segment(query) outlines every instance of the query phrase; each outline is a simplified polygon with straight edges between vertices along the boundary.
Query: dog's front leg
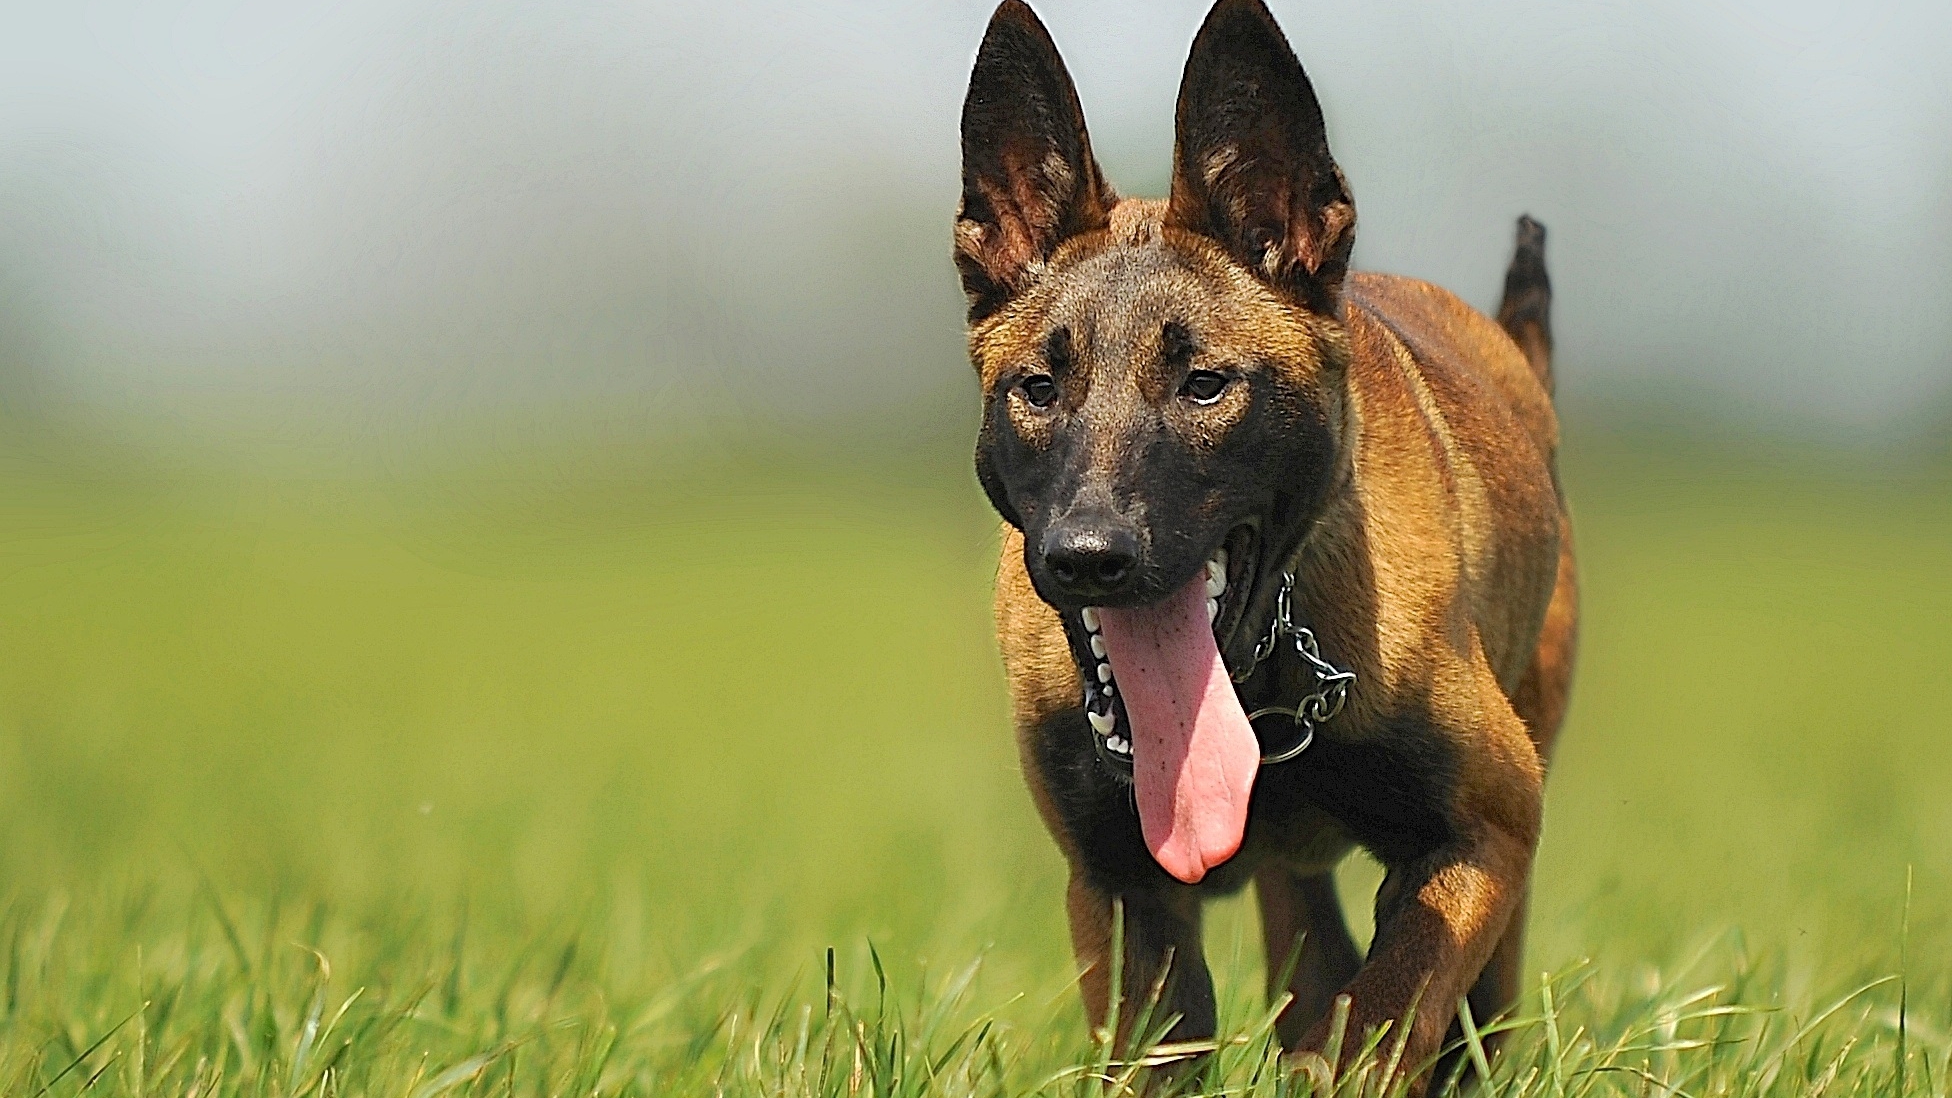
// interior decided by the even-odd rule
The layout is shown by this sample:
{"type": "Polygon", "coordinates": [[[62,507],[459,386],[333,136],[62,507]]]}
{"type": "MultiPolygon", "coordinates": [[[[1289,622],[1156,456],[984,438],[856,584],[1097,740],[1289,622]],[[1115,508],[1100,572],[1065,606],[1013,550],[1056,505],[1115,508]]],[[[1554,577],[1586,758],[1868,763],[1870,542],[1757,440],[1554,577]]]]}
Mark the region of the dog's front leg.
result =
{"type": "Polygon", "coordinates": [[[1135,1025],[1151,1006],[1141,1039],[1151,1035],[1166,1018],[1179,1017],[1166,1038],[1174,1042],[1212,1037],[1217,1024],[1212,980],[1203,955],[1199,898],[1190,888],[1164,893],[1135,889],[1115,896],[1073,872],[1066,899],[1087,1018],[1094,1032],[1106,1026],[1110,1015],[1110,986],[1115,904],[1122,902],[1123,961],[1116,1047],[1130,1051],[1135,1025]]]}
{"type": "MultiPolygon", "coordinates": [[[[1393,1030],[1383,1049],[1391,1050],[1414,1006],[1400,1070],[1425,1072],[1438,1051],[1458,1004],[1487,962],[1524,897],[1539,829],[1542,809],[1542,772],[1519,721],[1506,710],[1508,721],[1465,760],[1460,772],[1452,841],[1420,857],[1390,867],[1377,897],[1376,934],[1367,960],[1345,990],[1352,1002],[1343,1044],[1345,1061],[1372,1028],[1388,1022],[1393,1030]]],[[[1303,1049],[1321,1050],[1328,1040],[1330,1019],[1322,1019],[1303,1040],[1303,1049]]]]}

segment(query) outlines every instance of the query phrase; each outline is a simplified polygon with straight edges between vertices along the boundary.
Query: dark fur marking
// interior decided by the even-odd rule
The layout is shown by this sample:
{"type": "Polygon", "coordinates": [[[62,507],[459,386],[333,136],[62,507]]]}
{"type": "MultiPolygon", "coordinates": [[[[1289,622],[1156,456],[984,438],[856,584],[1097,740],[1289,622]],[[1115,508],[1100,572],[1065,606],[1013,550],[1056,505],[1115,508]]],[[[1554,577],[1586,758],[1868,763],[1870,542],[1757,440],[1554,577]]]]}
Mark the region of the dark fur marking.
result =
{"type": "Polygon", "coordinates": [[[1065,237],[1104,226],[1115,197],[1094,160],[1075,87],[1045,27],[1021,0],[1006,0],[993,16],[973,68],[962,114],[963,191],[958,220],[956,260],[969,302],[971,321],[994,312],[1022,287],[1025,276],[1065,237]]]}

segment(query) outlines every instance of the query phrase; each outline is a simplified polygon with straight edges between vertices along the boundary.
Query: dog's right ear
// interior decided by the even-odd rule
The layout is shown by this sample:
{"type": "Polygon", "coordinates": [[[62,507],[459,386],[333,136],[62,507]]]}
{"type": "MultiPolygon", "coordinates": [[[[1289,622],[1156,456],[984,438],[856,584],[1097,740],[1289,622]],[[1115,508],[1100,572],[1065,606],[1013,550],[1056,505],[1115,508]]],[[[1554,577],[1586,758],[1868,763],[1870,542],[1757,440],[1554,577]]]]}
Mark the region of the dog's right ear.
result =
{"type": "Polygon", "coordinates": [[[974,321],[993,312],[1032,281],[1060,241],[1078,233],[1104,227],[1116,198],[1093,158],[1077,93],[1047,29],[1022,0],[1004,0],[993,15],[976,59],[962,113],[963,191],[955,228],[955,256],[974,321]]]}

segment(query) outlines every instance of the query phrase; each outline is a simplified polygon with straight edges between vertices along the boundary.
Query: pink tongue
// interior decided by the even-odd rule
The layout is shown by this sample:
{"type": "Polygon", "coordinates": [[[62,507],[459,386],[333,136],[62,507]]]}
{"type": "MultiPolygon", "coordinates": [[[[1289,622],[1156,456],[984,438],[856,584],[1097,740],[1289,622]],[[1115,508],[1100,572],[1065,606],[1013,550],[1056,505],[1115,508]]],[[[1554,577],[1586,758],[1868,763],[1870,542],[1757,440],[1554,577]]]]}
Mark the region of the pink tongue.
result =
{"type": "Polygon", "coordinates": [[[1205,572],[1184,588],[1153,606],[1098,611],[1115,682],[1131,724],[1136,795],[1144,838],[1157,863],[1179,880],[1194,884],[1237,851],[1243,839],[1250,795],[1259,763],[1259,746],[1221,659],[1205,609],[1205,572]]]}

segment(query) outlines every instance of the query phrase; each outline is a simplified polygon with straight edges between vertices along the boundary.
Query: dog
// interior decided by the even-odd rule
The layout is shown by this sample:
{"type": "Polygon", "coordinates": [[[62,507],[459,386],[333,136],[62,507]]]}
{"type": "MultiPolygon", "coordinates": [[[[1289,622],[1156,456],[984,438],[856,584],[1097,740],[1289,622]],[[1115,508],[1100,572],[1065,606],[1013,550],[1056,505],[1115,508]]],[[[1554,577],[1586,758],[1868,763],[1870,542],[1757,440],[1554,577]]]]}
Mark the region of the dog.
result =
{"type": "Polygon", "coordinates": [[[1348,1048],[1385,1024],[1418,1085],[1426,1085],[1464,998],[1481,1024],[1513,1004],[1548,755],[1566,709],[1577,619],[1571,528],[1558,480],[1543,226],[1523,217],[1496,322],[1427,282],[1348,270],[1357,215],[1348,182],[1330,154],[1321,106],[1293,50],[1261,0],[1218,0],[1194,39],[1179,92],[1170,197],[1151,201],[1118,197],[1095,162],[1075,88],[1046,28],[1021,0],[1005,0],[987,26],[961,115],[963,189],[953,235],[983,407],[974,468],[1004,527],[994,613],[1025,775],[1036,807],[1069,864],[1068,916],[1087,1016],[1095,1030],[1107,1024],[1115,934],[1123,942],[1120,1043],[1148,998],[1176,1041],[1211,1036],[1216,1008],[1201,943],[1201,901],[1255,883],[1266,944],[1271,1000],[1290,994],[1276,1032],[1296,1055],[1328,1045],[1338,997],[1346,996],[1348,1048]],[[1346,930],[1331,870],[1358,845],[1386,867],[1366,958],[1346,930]]]}

